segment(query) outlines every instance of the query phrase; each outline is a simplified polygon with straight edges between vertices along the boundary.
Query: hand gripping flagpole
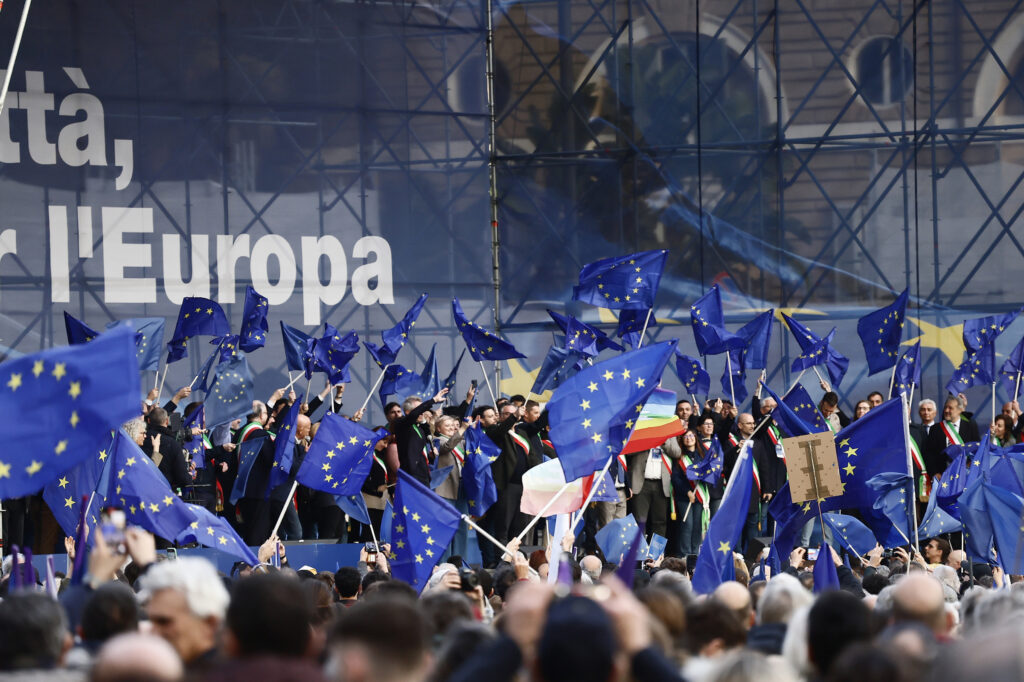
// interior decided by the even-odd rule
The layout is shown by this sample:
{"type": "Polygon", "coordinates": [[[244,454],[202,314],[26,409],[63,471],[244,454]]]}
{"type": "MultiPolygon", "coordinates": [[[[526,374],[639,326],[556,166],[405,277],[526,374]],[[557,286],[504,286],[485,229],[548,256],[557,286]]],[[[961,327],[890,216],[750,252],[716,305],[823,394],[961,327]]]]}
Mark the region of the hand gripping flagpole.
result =
{"type": "Polygon", "coordinates": [[[0,116],[3,113],[16,60],[19,50],[31,3],[31,0],[25,0],[25,2],[19,24],[17,30],[11,54],[9,59],[2,86],[0,89],[0,116]]]}

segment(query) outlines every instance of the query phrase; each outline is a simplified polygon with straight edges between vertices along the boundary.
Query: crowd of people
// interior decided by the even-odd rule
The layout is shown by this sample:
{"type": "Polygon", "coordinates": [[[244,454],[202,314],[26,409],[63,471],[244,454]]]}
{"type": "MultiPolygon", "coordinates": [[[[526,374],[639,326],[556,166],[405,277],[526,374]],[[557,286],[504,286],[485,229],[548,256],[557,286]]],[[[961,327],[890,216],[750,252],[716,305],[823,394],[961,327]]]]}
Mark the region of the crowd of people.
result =
{"type": "MultiPolygon", "coordinates": [[[[473,387],[457,405],[444,388],[428,399],[413,397],[385,406],[387,436],[378,442],[362,492],[372,528],[346,517],[332,495],[292,483],[326,413],[346,414],[344,385],[328,386],[300,407],[293,431],[280,429],[298,396],[281,388],[265,402],[256,401],[246,418],[207,433],[185,424],[200,406],[186,386],[161,406],[152,392],[127,431],[163,473],[172,490],[225,518],[248,544],[259,548],[257,565],[238,564],[228,576],[200,557],[174,559],[157,550],[172,541],[129,527],[121,554],[97,533],[81,576],[59,575],[59,595],[14,586],[12,557],[5,558],[0,586],[0,679],[225,680],[259,675],[262,679],[415,680],[748,680],[924,680],[962,670],[1004,678],[1024,676],[1024,667],[1010,644],[1024,609],[1021,576],[1005,576],[997,566],[967,560],[961,537],[931,538],[921,545],[847,558],[825,543],[837,567],[840,589],[815,593],[809,544],[815,523],[774,576],[763,561],[773,528],[766,507],[788,480],[776,430],[756,426],[772,415],[775,399],[757,394],[744,413],[728,400],[678,401],[675,409],[683,432],[654,448],[613,460],[608,470],[616,492],[585,509],[579,531],[553,547],[542,523],[520,540],[531,519],[520,510],[524,473],[558,454],[549,441],[547,413],[538,402],[516,395],[483,405],[473,387]],[[490,466],[498,500],[477,521],[506,551],[479,537],[478,548],[452,542],[421,593],[390,575],[388,546],[363,554],[356,567],[290,566],[284,540],[376,542],[400,469],[454,504],[459,502],[465,430],[477,425],[500,450],[490,466]],[[736,580],[723,583],[711,594],[695,594],[690,583],[708,521],[718,512],[729,477],[746,440],[760,476],[734,556],[736,580]],[[598,529],[631,513],[645,538],[666,537],[665,554],[622,567],[608,562],[596,539],[598,529]],[[295,440],[290,478],[267,491],[278,437],[295,440]],[[723,468],[713,483],[690,479],[686,470],[706,457],[713,443],[723,449],[723,468]],[[260,443],[243,496],[231,503],[241,449],[249,441],[260,443]],[[193,445],[205,442],[200,463],[193,445]]],[[[944,472],[951,428],[967,443],[980,437],[962,394],[946,399],[940,413],[934,400],[920,400],[911,430],[930,476],[944,472]]],[[[33,539],[37,551],[48,552],[45,509],[31,499],[4,501],[9,520],[8,546],[33,539]]],[[[842,412],[837,396],[823,380],[818,412],[834,432],[859,419],[884,401],[879,392],[856,404],[852,418],[842,412]]],[[[1004,447],[1020,440],[1024,419],[1015,400],[988,426],[992,441],[1004,447]]],[[[365,418],[362,408],[347,416],[357,422],[365,418]]]]}

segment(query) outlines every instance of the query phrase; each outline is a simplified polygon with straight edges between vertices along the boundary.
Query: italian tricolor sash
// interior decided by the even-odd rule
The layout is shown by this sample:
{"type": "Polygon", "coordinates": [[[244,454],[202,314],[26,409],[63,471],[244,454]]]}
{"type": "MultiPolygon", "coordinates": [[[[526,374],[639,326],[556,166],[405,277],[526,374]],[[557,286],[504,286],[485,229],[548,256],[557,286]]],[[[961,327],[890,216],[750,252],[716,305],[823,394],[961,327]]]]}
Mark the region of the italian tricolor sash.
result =
{"type": "Polygon", "coordinates": [[[255,431],[262,429],[262,426],[257,422],[250,422],[244,426],[239,435],[239,443],[245,442],[252,434],[255,431]]]}
{"type": "Polygon", "coordinates": [[[778,445],[780,441],[781,435],[779,430],[777,426],[773,423],[769,423],[768,428],[768,434],[773,444],[778,445]]]}
{"type": "Polygon", "coordinates": [[[728,441],[730,445],[734,447],[739,445],[739,442],[731,432],[728,435],[728,441]]]}
{"type": "Polygon", "coordinates": [[[466,456],[464,447],[461,444],[456,446],[452,449],[452,453],[461,468],[464,464],[466,456]]]}
{"type": "Polygon", "coordinates": [[[918,493],[920,501],[927,502],[931,488],[931,481],[925,474],[925,468],[922,455],[915,440],[911,437],[910,442],[910,448],[911,456],[916,473],[918,493]]]}
{"type": "MultiPolygon", "coordinates": [[[[696,499],[702,506],[706,506],[709,497],[706,485],[701,481],[692,481],[691,479],[690,484],[695,494],[696,499]]],[[[684,472],[693,464],[692,458],[684,452],[680,460],[680,465],[684,472]]]]}
{"type": "Polygon", "coordinates": [[[385,479],[385,483],[389,482],[388,479],[387,467],[384,461],[377,455],[373,453],[373,458],[376,464],[380,466],[384,472],[385,479]]]}
{"type": "Polygon", "coordinates": [[[513,442],[526,454],[528,454],[530,449],[528,440],[518,433],[514,429],[509,431],[509,435],[513,442]]]}
{"type": "Polygon", "coordinates": [[[947,439],[947,445],[957,444],[963,446],[964,442],[958,431],[955,427],[953,423],[944,420],[940,425],[947,439]]]}
{"type": "Polygon", "coordinates": [[[750,454],[752,461],[752,467],[753,481],[757,488],[759,497],[761,493],[761,486],[759,469],[756,460],[753,459],[753,453],[750,454]]]}

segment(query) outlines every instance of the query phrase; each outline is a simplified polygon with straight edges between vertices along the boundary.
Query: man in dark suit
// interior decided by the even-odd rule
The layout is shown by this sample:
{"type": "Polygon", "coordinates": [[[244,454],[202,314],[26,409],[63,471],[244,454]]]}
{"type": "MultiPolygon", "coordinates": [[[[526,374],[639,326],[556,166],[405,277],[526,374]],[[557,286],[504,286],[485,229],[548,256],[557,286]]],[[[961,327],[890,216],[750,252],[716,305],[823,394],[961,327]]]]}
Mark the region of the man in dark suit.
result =
{"type": "Polygon", "coordinates": [[[966,443],[980,441],[980,434],[976,423],[967,419],[963,414],[963,406],[957,397],[950,396],[946,399],[943,410],[943,421],[930,429],[927,436],[923,453],[928,474],[930,477],[944,472],[949,463],[944,453],[945,449],[950,445],[956,443],[955,435],[958,434],[962,442],[966,443]]]}

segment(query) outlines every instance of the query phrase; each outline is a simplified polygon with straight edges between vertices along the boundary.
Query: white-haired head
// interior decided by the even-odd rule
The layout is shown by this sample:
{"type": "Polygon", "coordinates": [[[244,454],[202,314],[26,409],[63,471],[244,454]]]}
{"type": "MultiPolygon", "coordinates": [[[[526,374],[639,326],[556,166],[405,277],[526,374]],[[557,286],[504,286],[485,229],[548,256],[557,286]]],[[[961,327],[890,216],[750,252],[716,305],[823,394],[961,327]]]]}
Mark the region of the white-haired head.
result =
{"type": "Polygon", "coordinates": [[[810,606],[814,598],[812,594],[805,589],[799,580],[791,575],[784,573],[779,573],[768,582],[757,604],[757,624],[774,623],[788,623],[794,612],[801,608],[810,606]]]}
{"type": "Polygon", "coordinates": [[[184,596],[189,609],[193,615],[199,618],[215,617],[218,621],[223,621],[230,599],[229,595],[212,563],[203,559],[194,557],[183,557],[176,560],[163,562],[151,567],[141,579],[141,589],[140,596],[144,602],[157,592],[168,589],[176,590],[184,596]]]}

